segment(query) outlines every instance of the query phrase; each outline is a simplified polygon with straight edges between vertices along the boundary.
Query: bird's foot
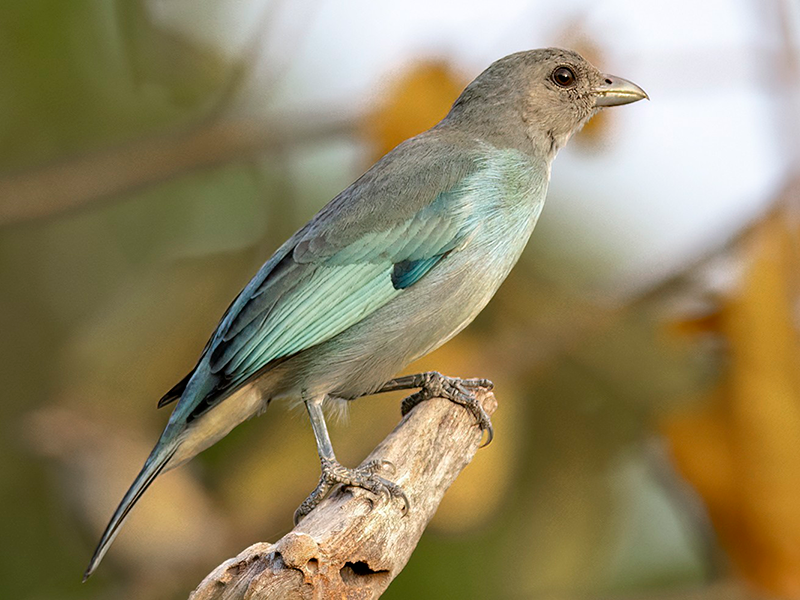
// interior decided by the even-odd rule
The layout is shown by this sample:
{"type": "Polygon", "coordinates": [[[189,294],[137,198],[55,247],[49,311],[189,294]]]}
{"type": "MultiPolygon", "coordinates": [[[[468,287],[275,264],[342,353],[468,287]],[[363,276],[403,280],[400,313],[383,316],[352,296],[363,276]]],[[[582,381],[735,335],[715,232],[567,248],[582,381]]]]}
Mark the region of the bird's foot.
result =
{"type": "Polygon", "coordinates": [[[352,486],[362,488],[387,499],[400,498],[403,502],[403,515],[407,513],[410,505],[409,501],[402,488],[397,484],[378,475],[380,471],[387,470],[394,473],[394,466],[389,461],[383,460],[371,461],[357,468],[349,469],[334,460],[322,459],[321,466],[322,471],[318,485],[297,509],[294,515],[294,521],[295,525],[306,516],[325,498],[335,485],[352,486]]]}
{"type": "Polygon", "coordinates": [[[477,398],[476,392],[482,389],[487,391],[493,389],[493,383],[487,379],[463,379],[445,376],[438,372],[433,371],[416,375],[415,387],[420,387],[420,391],[409,396],[404,399],[401,406],[401,411],[404,416],[411,411],[416,405],[433,397],[442,397],[462,406],[472,413],[482,431],[487,431],[487,440],[480,447],[488,445],[493,439],[493,427],[490,418],[477,398]]]}

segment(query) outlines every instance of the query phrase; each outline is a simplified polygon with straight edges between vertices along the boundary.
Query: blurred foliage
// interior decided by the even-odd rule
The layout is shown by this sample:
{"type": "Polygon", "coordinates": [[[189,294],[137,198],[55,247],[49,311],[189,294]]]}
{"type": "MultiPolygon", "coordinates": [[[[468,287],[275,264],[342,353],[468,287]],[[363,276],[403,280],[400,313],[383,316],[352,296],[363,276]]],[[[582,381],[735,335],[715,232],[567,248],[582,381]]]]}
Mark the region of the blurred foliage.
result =
{"type": "Polygon", "coordinates": [[[737,570],[754,583],[780,597],[800,598],[800,416],[800,342],[796,331],[797,277],[800,272],[794,228],[785,209],[764,220],[742,241],[746,269],[735,292],[718,303],[718,309],[695,326],[695,333],[722,335],[728,344],[729,364],[724,376],[699,405],[677,412],[666,420],[664,426],[679,468],[704,498],[721,541],[737,570]]]}
{"type": "MultiPolygon", "coordinates": [[[[167,418],[154,402],[193,365],[209,333],[229,302],[271,251],[379,155],[443,117],[465,81],[449,60],[409,60],[379,101],[351,124],[358,137],[327,134],[233,156],[216,166],[149,182],[86,208],[0,228],[0,374],[6,394],[0,406],[1,506],[0,598],[181,598],[216,564],[252,542],[275,539],[290,529],[293,510],[315,484],[319,468],[310,429],[302,412],[272,405],[264,417],[244,424],[185,468],[165,475],[141,501],[96,577],[82,587],[78,581],[99,533],[167,418]]],[[[635,303],[613,305],[577,273],[560,264],[557,247],[582,241],[536,238],[496,298],[471,328],[408,370],[433,369],[457,375],[492,377],[500,400],[494,444],[481,451],[455,483],[407,567],[385,598],[746,598],[737,582],[703,586],[731,574],[717,558],[723,550],[747,581],[788,598],[798,597],[798,453],[796,329],[792,320],[796,258],[781,222],[772,220],[745,245],[746,276],[707,323],[727,344],[721,353],[691,338],[665,335],[662,291],[635,303]],[[676,475],[664,439],[692,488],[676,475]]],[[[0,22],[0,181],[23,169],[33,180],[54,162],[125,147],[135,139],[177,136],[212,115],[227,119],[219,104],[240,67],[216,48],[185,36],[153,18],[148,2],[39,1],[4,5],[0,22]]],[[[375,397],[354,402],[348,417],[332,426],[333,441],[344,464],[356,464],[398,422],[400,397],[375,397]]],[[[582,133],[587,153],[599,151],[606,122],[597,120],[582,133]]],[[[185,18],[213,22],[215,11],[201,5],[185,18]]]]}
{"type": "Polygon", "coordinates": [[[364,138],[374,146],[372,158],[376,160],[405,140],[426,130],[443,118],[456,98],[469,81],[462,79],[445,61],[418,61],[402,71],[385,91],[377,107],[365,117],[360,128],[364,138]]]}
{"type": "Polygon", "coordinates": [[[0,21],[0,69],[4,82],[0,105],[3,115],[0,136],[11,143],[0,144],[0,160],[6,171],[163,128],[184,121],[209,102],[224,82],[227,63],[219,53],[157,26],[147,18],[144,2],[116,2],[37,0],[4,4],[0,21]]]}

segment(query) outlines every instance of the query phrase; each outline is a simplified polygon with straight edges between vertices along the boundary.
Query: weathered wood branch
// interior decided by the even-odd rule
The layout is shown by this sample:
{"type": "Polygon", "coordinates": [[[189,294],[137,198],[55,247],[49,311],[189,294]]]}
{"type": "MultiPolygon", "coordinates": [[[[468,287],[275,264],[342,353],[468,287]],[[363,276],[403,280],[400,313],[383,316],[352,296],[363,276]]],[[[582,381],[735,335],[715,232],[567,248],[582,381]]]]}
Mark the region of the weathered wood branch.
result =
{"type": "MultiPolygon", "coordinates": [[[[274,544],[258,543],[222,564],[206,577],[191,595],[190,600],[265,600],[342,598],[363,600],[378,598],[404,567],[447,490],[478,449],[482,436],[473,416],[461,407],[439,397],[418,405],[365,460],[389,460],[397,468],[392,477],[406,491],[411,508],[404,517],[400,500],[377,499],[361,489],[338,488],[289,533],[274,544]]],[[[497,405],[492,392],[479,392],[479,397],[487,413],[493,413],[497,405]]]]}

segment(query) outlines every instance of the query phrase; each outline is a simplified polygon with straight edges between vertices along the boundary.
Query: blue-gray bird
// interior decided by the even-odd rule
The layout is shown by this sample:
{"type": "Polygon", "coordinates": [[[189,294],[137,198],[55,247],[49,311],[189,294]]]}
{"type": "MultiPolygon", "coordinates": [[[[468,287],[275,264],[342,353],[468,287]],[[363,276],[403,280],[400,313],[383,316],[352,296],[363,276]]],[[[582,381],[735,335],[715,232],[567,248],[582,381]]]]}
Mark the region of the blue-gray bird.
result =
{"type": "Polygon", "coordinates": [[[390,379],[411,362],[439,347],[466,327],[487,304],[519,258],[543,207],[553,158],[575,132],[602,107],[627,104],[647,97],[644,91],[627,80],[603,74],[575,52],[552,48],[515,53],[493,63],[462,92],[445,118],[429,130],[400,144],[334,199],[277,250],[227,309],[193,370],[161,399],[159,406],[178,401],[162,435],[110,521],[86,571],[85,579],[95,570],[134,504],[158,475],[185,462],[279,398],[300,399],[305,403],[317,443],[322,473],[318,486],[296,511],[296,521],[312,510],[335,484],[353,485],[401,499],[409,507],[401,488],[379,474],[384,464],[370,464],[358,469],[346,469],[336,460],[323,415],[324,404],[391,390],[420,388],[402,404],[404,413],[431,396],[444,396],[468,409],[491,440],[491,422],[474,395],[477,387],[492,385],[486,380],[460,380],[433,372],[390,379]]]}

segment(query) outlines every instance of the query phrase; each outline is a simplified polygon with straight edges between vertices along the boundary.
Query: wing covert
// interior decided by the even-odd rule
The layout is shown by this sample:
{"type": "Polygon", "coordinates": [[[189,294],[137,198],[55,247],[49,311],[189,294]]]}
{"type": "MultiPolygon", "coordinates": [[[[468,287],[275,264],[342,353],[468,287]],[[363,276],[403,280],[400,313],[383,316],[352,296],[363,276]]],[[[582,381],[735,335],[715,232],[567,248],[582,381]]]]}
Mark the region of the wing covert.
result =
{"type": "MultiPolygon", "coordinates": [[[[465,243],[480,224],[480,219],[472,210],[473,177],[480,172],[481,162],[466,154],[459,159],[446,164],[433,160],[427,165],[417,165],[418,176],[428,181],[425,199],[419,189],[400,186],[390,177],[369,172],[334,200],[282,247],[247,286],[225,314],[206,351],[210,374],[218,378],[215,395],[222,397],[249,379],[271,362],[293,355],[330,339],[360,321],[415,284],[461,244],[465,243]]],[[[213,406],[214,399],[198,400],[198,408],[213,406]]],[[[408,177],[399,177],[406,185],[408,177]]]]}

